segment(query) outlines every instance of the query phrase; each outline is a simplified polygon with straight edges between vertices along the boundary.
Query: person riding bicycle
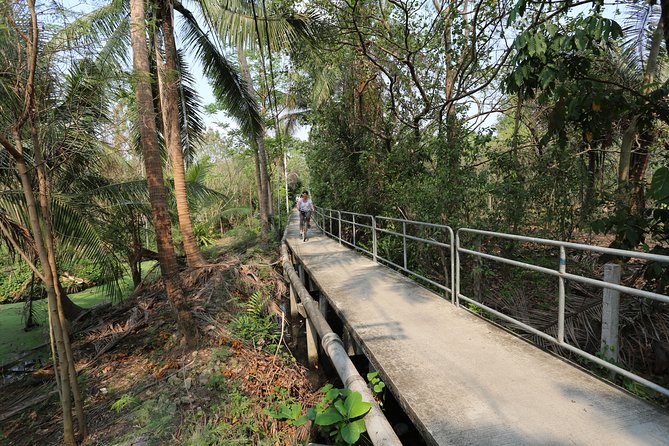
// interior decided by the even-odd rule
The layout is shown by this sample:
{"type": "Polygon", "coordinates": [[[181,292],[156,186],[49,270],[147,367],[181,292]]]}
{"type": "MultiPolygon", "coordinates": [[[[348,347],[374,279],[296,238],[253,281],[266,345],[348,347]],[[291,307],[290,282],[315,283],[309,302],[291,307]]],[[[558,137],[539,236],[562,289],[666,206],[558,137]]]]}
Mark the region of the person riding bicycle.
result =
{"type": "Polygon", "coordinates": [[[309,199],[309,195],[307,191],[303,191],[301,197],[298,201],[297,205],[300,213],[300,234],[301,238],[304,234],[304,231],[308,230],[312,211],[314,211],[314,206],[311,199],[309,199]]]}

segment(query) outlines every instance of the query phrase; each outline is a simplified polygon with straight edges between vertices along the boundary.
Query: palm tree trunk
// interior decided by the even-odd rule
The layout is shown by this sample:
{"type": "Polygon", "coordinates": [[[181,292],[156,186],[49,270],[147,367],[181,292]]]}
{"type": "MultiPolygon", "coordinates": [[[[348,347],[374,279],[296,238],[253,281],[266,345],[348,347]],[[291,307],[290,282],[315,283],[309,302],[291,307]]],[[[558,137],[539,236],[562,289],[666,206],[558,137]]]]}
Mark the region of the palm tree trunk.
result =
{"type": "MultiPolygon", "coordinates": [[[[177,65],[177,50],[174,35],[172,4],[165,0],[161,4],[161,15],[165,53],[164,64],[160,64],[160,48],[156,46],[158,70],[158,81],[162,115],[162,121],[166,143],[172,166],[177,211],[183,243],[188,265],[192,267],[199,267],[207,264],[199,248],[193,230],[186,189],[185,171],[179,117],[179,91],[180,75],[177,65]]],[[[186,109],[181,111],[186,114],[186,109]]]]}
{"type": "MultiPolygon", "coordinates": [[[[24,80],[24,72],[17,73],[16,86],[21,88],[25,95],[25,101],[22,112],[17,116],[11,131],[14,144],[10,143],[4,136],[0,135],[0,143],[10,154],[14,159],[21,183],[36,251],[42,266],[42,278],[46,289],[48,304],[48,310],[51,338],[53,342],[52,354],[55,374],[63,413],[63,443],[68,446],[76,444],[73,425],[70,380],[68,374],[68,362],[64,340],[67,333],[63,326],[64,317],[59,309],[56,292],[54,286],[54,274],[42,233],[42,226],[35,199],[33,187],[24,153],[21,135],[21,130],[29,117],[35,115],[35,79],[36,75],[39,45],[39,30],[34,0],[28,0],[27,5],[30,16],[30,24],[28,33],[23,40],[19,39],[19,53],[25,51],[26,57],[26,71],[24,80]],[[21,47],[21,43],[25,43],[25,47],[21,47]]],[[[49,231],[45,226],[44,230],[49,231]]]]}
{"type": "Polygon", "coordinates": [[[130,0],[131,22],[131,39],[133,54],[134,77],[139,129],[145,168],[156,236],[161,273],[168,297],[176,312],[177,322],[187,344],[191,345],[196,339],[196,326],[182,290],[178,271],[165,195],[165,187],[157,135],[156,118],[151,89],[151,74],[148,55],[144,5],[143,0],[130,0]]]}
{"type": "MultiPolygon", "coordinates": [[[[265,147],[264,137],[266,130],[263,124],[262,135],[255,139],[256,152],[256,166],[257,172],[256,177],[258,182],[259,200],[259,206],[261,225],[261,237],[263,241],[267,241],[269,236],[270,212],[270,204],[267,167],[267,157],[265,147]]],[[[253,86],[250,70],[243,48],[238,48],[238,54],[240,65],[240,71],[250,93],[257,96],[253,86]]]]}
{"type": "Polygon", "coordinates": [[[56,301],[60,326],[62,327],[63,343],[65,350],[67,373],[73,399],[81,437],[84,441],[88,434],[81,395],[74,363],[74,357],[71,346],[69,334],[69,323],[66,316],[64,303],[66,299],[81,311],[81,308],[72,303],[60,284],[56,259],[55,242],[53,235],[51,208],[51,201],[46,174],[45,162],[42,155],[41,146],[38,136],[36,117],[30,119],[30,126],[33,145],[33,152],[38,180],[40,206],[43,220],[47,254],[50,268],[53,279],[53,284],[56,294],[56,301]]]}
{"type": "Polygon", "coordinates": [[[50,264],[41,231],[41,225],[28,168],[24,156],[18,128],[14,132],[14,140],[19,156],[15,156],[15,162],[21,181],[28,212],[31,229],[37,252],[42,267],[44,283],[47,295],[49,319],[55,347],[56,356],[53,357],[54,369],[58,375],[59,393],[63,415],[64,444],[68,446],[76,444],[73,425],[72,411],[71,392],[67,366],[67,359],[64,342],[64,332],[58,312],[57,298],[50,264]]]}
{"type": "MultiPolygon", "coordinates": [[[[645,199],[643,181],[648,164],[649,146],[655,138],[653,124],[646,124],[644,128],[640,128],[639,116],[633,116],[623,136],[619,161],[618,174],[618,206],[624,214],[634,213],[641,216],[645,208],[645,199]]],[[[652,84],[658,68],[659,55],[665,28],[661,20],[651,38],[651,46],[643,77],[643,85],[648,86],[652,84]]],[[[650,88],[646,87],[642,90],[643,95],[651,93],[650,88]]]]}

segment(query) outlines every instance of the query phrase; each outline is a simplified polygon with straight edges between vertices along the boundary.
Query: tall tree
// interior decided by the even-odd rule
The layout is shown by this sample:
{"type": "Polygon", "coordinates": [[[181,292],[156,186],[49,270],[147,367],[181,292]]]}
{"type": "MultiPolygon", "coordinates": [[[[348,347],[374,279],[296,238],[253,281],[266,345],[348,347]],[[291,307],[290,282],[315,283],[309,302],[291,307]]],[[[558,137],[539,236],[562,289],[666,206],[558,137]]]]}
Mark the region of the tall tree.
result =
{"type": "Polygon", "coordinates": [[[20,105],[8,131],[10,136],[0,132],[0,143],[13,158],[21,181],[23,193],[29,217],[31,233],[41,266],[41,272],[34,263],[28,260],[28,264],[43,282],[46,288],[53,361],[63,414],[64,442],[68,446],[76,444],[72,414],[72,400],[74,400],[81,436],[86,438],[87,432],[83,409],[69,337],[69,325],[64,314],[62,302],[59,301],[59,288],[53,232],[51,221],[50,199],[40,144],[38,138],[37,115],[40,111],[36,102],[36,95],[38,71],[38,54],[40,49],[39,30],[36,8],[34,0],[27,0],[28,25],[15,19],[15,11],[21,7],[13,3],[3,4],[3,21],[7,26],[2,36],[7,37],[13,34],[17,51],[13,67],[16,75],[11,89],[3,89],[9,104],[20,105]],[[28,165],[23,138],[25,124],[29,124],[29,132],[38,180],[39,210],[28,165]]]}
{"type": "Polygon", "coordinates": [[[171,0],[160,1],[159,20],[162,25],[162,32],[165,54],[163,63],[161,63],[160,47],[156,45],[156,56],[158,63],[158,74],[159,92],[161,107],[163,132],[168,152],[171,160],[177,211],[183,244],[188,264],[191,267],[204,266],[206,262],[197,244],[193,229],[189,207],[186,187],[183,148],[181,141],[182,136],[179,118],[179,91],[180,75],[177,63],[177,50],[173,22],[173,6],[171,0]]]}
{"type": "Polygon", "coordinates": [[[156,125],[156,118],[151,87],[152,78],[147,47],[147,29],[144,4],[143,0],[130,0],[131,25],[130,29],[133,54],[134,80],[140,137],[156,236],[161,273],[168,297],[175,309],[177,321],[186,344],[191,345],[196,339],[196,326],[191,312],[183,293],[174,249],[166,199],[164,178],[156,125]]]}

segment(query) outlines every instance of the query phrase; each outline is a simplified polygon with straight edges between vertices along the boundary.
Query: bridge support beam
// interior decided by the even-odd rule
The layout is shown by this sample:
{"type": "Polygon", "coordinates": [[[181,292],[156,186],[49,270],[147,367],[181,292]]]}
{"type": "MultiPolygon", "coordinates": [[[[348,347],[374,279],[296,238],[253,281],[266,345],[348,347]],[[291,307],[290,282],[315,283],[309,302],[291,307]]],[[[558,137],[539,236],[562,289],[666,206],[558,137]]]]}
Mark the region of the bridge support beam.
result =
{"type": "Polygon", "coordinates": [[[289,283],[290,308],[290,316],[292,321],[296,320],[298,316],[298,309],[297,304],[296,293],[294,287],[292,283],[289,283]]]}
{"type": "Polygon", "coordinates": [[[362,355],[364,353],[360,347],[351,334],[349,328],[343,327],[342,340],[347,353],[350,356],[362,355]]]}
{"type": "Polygon", "coordinates": [[[306,332],[307,352],[307,356],[308,362],[310,367],[316,367],[318,363],[318,336],[317,332],[310,319],[307,317],[306,324],[306,332]]]}
{"type": "MultiPolygon", "coordinates": [[[[619,323],[619,310],[620,292],[612,289],[604,288],[603,293],[602,318],[602,323],[601,346],[605,359],[614,363],[618,361],[619,345],[618,337],[619,323]]],[[[621,266],[617,264],[609,263],[604,266],[604,281],[609,283],[620,284],[621,274],[621,266]]]]}
{"type": "Polygon", "coordinates": [[[327,315],[329,307],[329,305],[327,301],[327,298],[322,294],[320,294],[318,302],[319,302],[319,309],[324,318],[327,320],[327,315]]]}

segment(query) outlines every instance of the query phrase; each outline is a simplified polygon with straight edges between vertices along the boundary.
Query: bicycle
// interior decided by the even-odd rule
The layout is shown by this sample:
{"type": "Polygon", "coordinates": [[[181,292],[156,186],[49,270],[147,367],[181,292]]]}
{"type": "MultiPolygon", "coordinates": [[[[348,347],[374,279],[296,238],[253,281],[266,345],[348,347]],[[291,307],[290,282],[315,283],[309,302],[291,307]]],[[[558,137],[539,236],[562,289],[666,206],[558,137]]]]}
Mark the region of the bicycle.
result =
{"type": "Polygon", "coordinates": [[[300,211],[300,230],[302,235],[303,241],[307,242],[308,236],[308,230],[310,227],[310,223],[311,211],[300,211]]]}

